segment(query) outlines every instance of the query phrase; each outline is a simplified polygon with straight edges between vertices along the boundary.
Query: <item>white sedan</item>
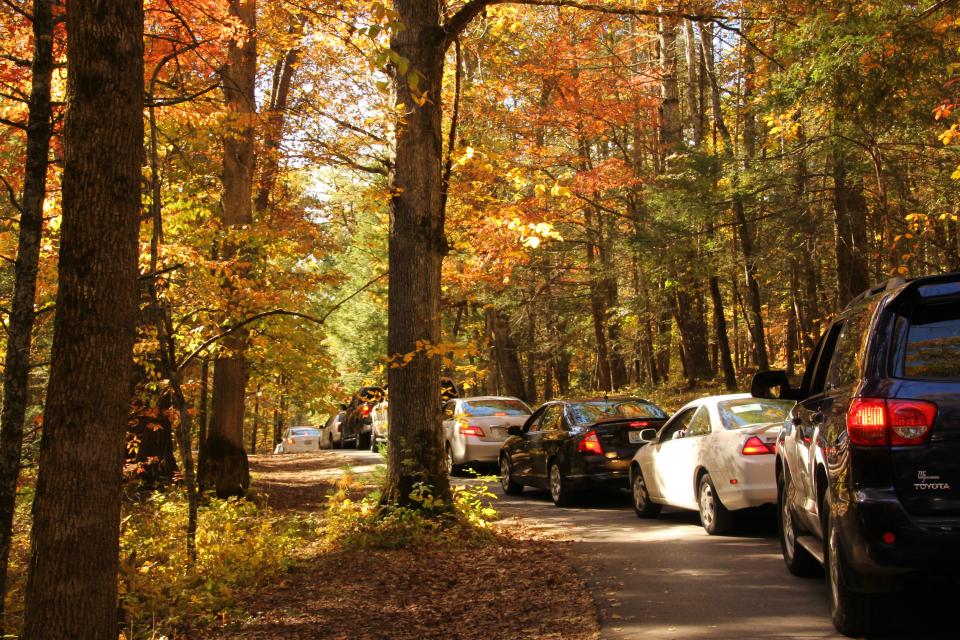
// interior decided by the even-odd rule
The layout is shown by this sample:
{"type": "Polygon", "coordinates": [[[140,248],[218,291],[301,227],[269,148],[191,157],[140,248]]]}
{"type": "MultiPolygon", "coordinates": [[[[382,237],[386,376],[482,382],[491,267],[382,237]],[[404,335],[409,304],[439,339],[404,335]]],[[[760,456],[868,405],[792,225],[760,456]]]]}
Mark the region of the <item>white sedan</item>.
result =
{"type": "Polygon", "coordinates": [[[649,443],[638,450],[629,469],[634,508],[640,517],[656,517],[664,505],[700,511],[701,523],[708,534],[721,534],[727,531],[732,523],[731,511],[768,504],[776,504],[775,461],[776,439],[794,402],[776,399],[758,399],[745,394],[701,398],[685,405],[654,435],[653,430],[645,430],[644,439],[649,443]]]}
{"type": "Polygon", "coordinates": [[[288,428],[285,430],[281,442],[277,444],[274,453],[279,454],[303,452],[320,450],[320,440],[321,434],[320,430],[314,427],[302,426],[288,428]]]}

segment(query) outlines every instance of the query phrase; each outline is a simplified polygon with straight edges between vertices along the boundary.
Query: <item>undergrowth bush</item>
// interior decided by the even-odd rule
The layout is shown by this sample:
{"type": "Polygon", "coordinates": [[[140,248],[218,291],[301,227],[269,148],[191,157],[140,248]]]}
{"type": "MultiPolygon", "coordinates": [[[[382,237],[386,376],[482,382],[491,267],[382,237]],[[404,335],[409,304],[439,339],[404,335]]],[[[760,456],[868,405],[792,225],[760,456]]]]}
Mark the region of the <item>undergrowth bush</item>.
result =
{"type": "Polygon", "coordinates": [[[301,516],[281,515],[247,500],[233,499],[222,500],[212,499],[200,508],[198,516],[197,559],[193,569],[187,569],[184,527],[187,517],[187,503],[181,493],[157,493],[146,501],[132,506],[122,521],[121,541],[120,604],[126,623],[125,637],[129,640],[151,637],[176,628],[186,621],[209,621],[229,610],[237,595],[256,588],[286,569],[295,560],[294,551],[317,538],[316,520],[301,516]]]}
{"type": "Polygon", "coordinates": [[[338,482],[336,492],[328,497],[329,504],[324,525],[325,538],[330,545],[345,548],[367,548],[396,549],[438,544],[469,545],[481,544],[492,539],[491,524],[499,517],[491,502],[497,498],[489,488],[493,478],[479,477],[477,483],[452,485],[453,510],[444,509],[442,504],[426,484],[417,484],[412,494],[411,506],[381,505],[381,492],[375,491],[356,501],[349,496],[356,494],[357,480],[348,470],[338,482]]]}

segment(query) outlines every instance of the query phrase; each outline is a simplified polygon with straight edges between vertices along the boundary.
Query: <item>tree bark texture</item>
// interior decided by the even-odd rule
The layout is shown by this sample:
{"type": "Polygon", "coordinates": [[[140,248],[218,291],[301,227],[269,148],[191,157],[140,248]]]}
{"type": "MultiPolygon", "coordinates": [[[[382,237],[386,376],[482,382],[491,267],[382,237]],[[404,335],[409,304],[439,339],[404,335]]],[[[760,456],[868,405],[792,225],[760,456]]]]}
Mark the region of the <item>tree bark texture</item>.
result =
{"type": "MultiPolygon", "coordinates": [[[[222,220],[225,231],[252,224],[255,145],[253,121],[256,115],[255,91],[256,71],[256,0],[229,0],[229,12],[246,28],[242,38],[231,40],[228,48],[227,63],[221,72],[222,84],[228,115],[225,124],[227,130],[223,138],[223,171],[222,220]]],[[[202,488],[215,490],[218,496],[244,495],[249,485],[249,468],[243,440],[245,389],[249,374],[246,360],[247,332],[238,330],[221,340],[223,353],[216,358],[214,368],[212,409],[204,454],[204,464],[200,478],[202,488]]],[[[223,245],[221,257],[226,260],[236,257],[243,249],[228,239],[223,245]]],[[[229,308],[237,307],[231,301],[238,293],[226,282],[225,289],[229,308]]]]}
{"type": "Polygon", "coordinates": [[[488,307],[485,312],[488,326],[488,334],[492,342],[494,356],[495,356],[500,377],[500,382],[506,394],[527,400],[523,374],[516,344],[511,334],[509,317],[502,312],[492,307],[488,307]]]}
{"type": "Polygon", "coordinates": [[[4,367],[3,409],[0,418],[0,635],[3,635],[4,597],[21,456],[25,414],[29,399],[29,371],[37,277],[43,222],[43,204],[45,196],[51,126],[51,81],[53,65],[53,0],[35,0],[33,7],[34,52],[31,67],[32,84],[29,102],[24,181],[13,292],[7,329],[7,344],[4,367]]]}
{"type": "Polygon", "coordinates": [[[866,201],[864,197],[862,179],[851,179],[848,174],[846,154],[839,143],[833,154],[834,203],[835,221],[837,296],[837,309],[841,309],[854,297],[869,287],[869,278],[866,261],[867,240],[866,217],[866,201]]]}
{"type": "Polygon", "coordinates": [[[384,502],[409,505],[411,493],[419,482],[431,488],[434,496],[449,504],[451,498],[449,480],[446,473],[439,398],[440,358],[424,349],[439,343],[441,335],[439,300],[442,257],[447,253],[441,198],[442,184],[442,152],[441,97],[446,35],[441,25],[440,4],[431,0],[394,0],[393,5],[405,27],[392,35],[391,48],[410,63],[407,75],[397,72],[394,84],[400,120],[397,124],[395,167],[392,186],[389,267],[388,354],[398,360],[387,371],[392,400],[389,405],[388,463],[384,502]],[[416,90],[408,76],[417,74],[416,90]],[[413,355],[407,363],[401,362],[404,355],[413,355]]]}
{"type": "Polygon", "coordinates": [[[72,0],[67,16],[68,76],[62,196],[63,211],[52,360],[33,513],[32,548],[26,595],[24,639],[116,640],[118,634],[117,585],[121,477],[138,300],[137,269],[143,127],[143,6],[141,0],[72,0]]]}

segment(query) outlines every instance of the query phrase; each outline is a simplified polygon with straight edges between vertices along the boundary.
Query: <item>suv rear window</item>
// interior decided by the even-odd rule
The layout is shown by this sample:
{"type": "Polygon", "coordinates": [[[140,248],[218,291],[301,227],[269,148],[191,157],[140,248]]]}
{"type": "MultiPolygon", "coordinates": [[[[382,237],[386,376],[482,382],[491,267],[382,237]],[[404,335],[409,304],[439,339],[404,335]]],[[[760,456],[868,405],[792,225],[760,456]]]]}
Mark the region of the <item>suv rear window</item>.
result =
{"type": "Polygon", "coordinates": [[[960,378],[960,317],[960,305],[954,300],[948,303],[921,305],[914,307],[909,317],[909,323],[903,353],[903,375],[908,378],[953,379],[960,378]]]}

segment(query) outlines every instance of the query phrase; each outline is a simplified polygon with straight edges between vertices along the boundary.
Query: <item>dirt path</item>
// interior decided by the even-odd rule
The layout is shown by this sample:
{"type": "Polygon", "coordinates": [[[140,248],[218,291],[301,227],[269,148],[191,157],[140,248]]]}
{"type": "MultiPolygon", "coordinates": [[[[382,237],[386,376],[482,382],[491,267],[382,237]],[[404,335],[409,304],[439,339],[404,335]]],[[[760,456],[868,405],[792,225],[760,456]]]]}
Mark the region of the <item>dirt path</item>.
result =
{"type": "MultiPolygon", "coordinates": [[[[237,617],[194,637],[230,640],[340,640],[514,640],[521,638],[568,640],[598,640],[597,616],[583,582],[564,556],[565,543],[548,540],[520,524],[507,525],[500,529],[494,541],[478,547],[467,546],[409,550],[346,550],[311,553],[273,586],[237,603],[237,617]]],[[[346,465],[358,474],[371,473],[380,460],[375,454],[352,451],[326,451],[314,454],[252,456],[253,489],[276,509],[304,512],[321,509],[346,465]]]]}

